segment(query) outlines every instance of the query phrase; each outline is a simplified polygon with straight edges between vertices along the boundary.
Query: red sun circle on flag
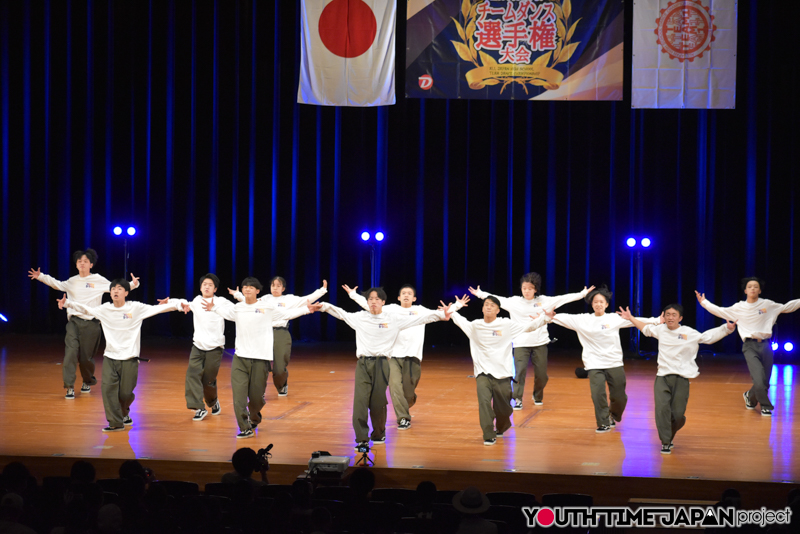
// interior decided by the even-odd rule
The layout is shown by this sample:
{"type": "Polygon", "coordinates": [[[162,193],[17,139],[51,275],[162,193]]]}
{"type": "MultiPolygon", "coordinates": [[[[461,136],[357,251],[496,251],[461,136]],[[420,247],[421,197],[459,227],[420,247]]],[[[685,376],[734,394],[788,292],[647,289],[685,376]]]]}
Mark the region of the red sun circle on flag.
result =
{"type": "Polygon", "coordinates": [[[660,10],[660,16],[656,21],[657,27],[654,31],[662,48],[662,52],[668,54],[671,59],[678,59],[681,63],[685,60],[692,62],[695,58],[703,56],[704,52],[710,50],[711,42],[715,40],[714,31],[717,27],[713,25],[714,16],[710,14],[709,7],[702,5],[701,0],[680,0],[673,2],[669,2],[666,8],[660,10]]]}
{"type": "Polygon", "coordinates": [[[361,0],[334,0],[324,8],[320,16],[318,27],[319,34],[323,45],[332,53],[343,58],[352,58],[360,56],[371,47],[376,35],[377,27],[375,16],[371,8],[361,0]]]}

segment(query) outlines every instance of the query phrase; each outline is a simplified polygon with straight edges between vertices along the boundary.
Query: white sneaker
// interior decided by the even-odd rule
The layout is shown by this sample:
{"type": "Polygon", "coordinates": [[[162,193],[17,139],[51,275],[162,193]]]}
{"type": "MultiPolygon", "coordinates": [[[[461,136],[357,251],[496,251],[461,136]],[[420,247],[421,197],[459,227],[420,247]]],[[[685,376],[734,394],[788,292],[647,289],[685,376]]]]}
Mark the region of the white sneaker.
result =
{"type": "Polygon", "coordinates": [[[204,409],[199,409],[198,411],[197,409],[193,418],[193,421],[201,421],[205,418],[208,413],[208,411],[204,409]]]}

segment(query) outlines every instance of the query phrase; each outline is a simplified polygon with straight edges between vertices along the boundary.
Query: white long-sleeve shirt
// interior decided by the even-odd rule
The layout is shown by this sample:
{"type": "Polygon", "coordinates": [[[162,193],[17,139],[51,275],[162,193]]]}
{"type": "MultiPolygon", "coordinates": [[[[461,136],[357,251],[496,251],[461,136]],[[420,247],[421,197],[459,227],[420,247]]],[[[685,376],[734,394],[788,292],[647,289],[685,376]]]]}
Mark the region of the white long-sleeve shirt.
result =
{"type": "MultiPolygon", "coordinates": [[[[285,294],[278,297],[268,294],[263,296],[258,299],[260,301],[270,301],[274,302],[277,308],[292,308],[305,307],[308,301],[313,303],[319,299],[327,293],[327,288],[321,287],[310,294],[302,297],[291,294],[285,294]]],[[[289,320],[281,319],[274,319],[272,324],[273,328],[287,328],[289,320]]],[[[234,299],[241,302],[245,300],[244,296],[239,290],[233,294],[234,299]]]]}
{"type": "Polygon", "coordinates": [[[233,306],[217,307],[216,305],[211,309],[225,319],[235,322],[236,326],[235,351],[236,356],[246,358],[273,361],[273,334],[272,325],[274,320],[290,320],[309,313],[308,307],[284,309],[278,307],[273,299],[259,299],[251,305],[241,301],[233,306]]]}
{"type": "MultiPolygon", "coordinates": [[[[503,297],[480,290],[474,293],[479,298],[484,299],[491,295],[496,297],[500,302],[501,308],[509,312],[512,321],[523,324],[530,322],[530,316],[537,317],[545,312],[559,307],[565,304],[579,300],[585,297],[587,291],[556,296],[537,295],[534,299],[528,300],[521,296],[503,297]]],[[[513,347],[535,347],[545,345],[550,342],[547,326],[528,332],[523,333],[513,339],[513,347]]]]}
{"type": "MultiPolygon", "coordinates": [[[[81,304],[87,307],[96,307],[101,305],[104,293],[110,292],[110,281],[100,274],[92,273],[86,277],[82,277],[78,275],[73,276],[65,281],[60,281],[49,275],[43,273],[36,279],[54,289],[67,293],[68,301],[81,304]]],[[[67,312],[68,319],[74,315],[82,319],[90,320],[94,317],[81,313],[74,309],[68,307],[67,312]]],[[[130,288],[134,289],[139,286],[138,282],[130,288]]]]}
{"type": "Polygon", "coordinates": [[[666,376],[672,374],[676,374],[688,379],[696,378],[699,374],[699,369],[695,361],[699,348],[699,344],[713,344],[725,337],[731,332],[725,324],[702,333],[690,327],[681,325],[674,330],[670,330],[666,324],[653,325],[647,324],[642,331],[646,336],[655,338],[659,340],[659,345],[657,362],[658,366],[657,376],[666,376]]]}
{"type": "Polygon", "coordinates": [[[144,319],[169,311],[180,310],[180,305],[176,303],[171,303],[156,305],[149,305],[134,301],[126,301],[123,306],[117,307],[112,303],[106,303],[96,307],[89,307],[67,299],[66,306],[85,316],[96,318],[100,321],[106,341],[104,356],[116,360],[127,360],[140,356],[140,348],[141,326],[144,319]]]}
{"type": "Polygon", "coordinates": [[[498,378],[507,378],[515,375],[514,361],[511,350],[512,346],[512,340],[524,332],[530,332],[545,325],[550,318],[543,314],[533,320],[522,323],[499,317],[489,323],[482,319],[470,321],[457,313],[453,313],[452,320],[467,336],[470,342],[470,350],[474,365],[474,373],[476,377],[482,373],[498,378]]]}
{"type": "MultiPolygon", "coordinates": [[[[394,346],[401,331],[418,325],[422,325],[444,319],[444,311],[432,311],[422,312],[417,315],[399,315],[383,311],[379,314],[373,314],[367,311],[349,313],[338,307],[328,303],[322,303],[322,310],[343,321],[356,332],[356,356],[381,356],[392,357],[394,346]]],[[[458,302],[453,305],[452,310],[459,310],[461,306],[458,302]]]]}
{"type": "MultiPolygon", "coordinates": [[[[608,369],[623,366],[623,356],[619,333],[619,329],[635,327],[632,323],[613,313],[607,313],[597,317],[593,312],[584,314],[557,314],[552,322],[575,331],[583,348],[582,357],[585,369],[608,369]]],[[[645,323],[652,324],[659,324],[659,318],[636,318],[645,323]]]]}
{"type": "Polygon", "coordinates": [[[170,303],[175,302],[181,304],[188,304],[193,314],[193,324],[194,328],[193,343],[198,349],[205,351],[210,351],[225,345],[225,338],[224,331],[225,319],[220,315],[212,311],[208,311],[202,306],[206,302],[213,301],[215,307],[228,307],[232,308],[234,305],[231,301],[214,295],[211,299],[206,299],[202,295],[198,295],[190,302],[184,299],[170,299],[170,303]]]}
{"type": "MultiPolygon", "coordinates": [[[[410,356],[418,358],[421,361],[423,357],[423,350],[425,334],[425,324],[404,329],[400,333],[393,347],[391,356],[395,358],[402,358],[410,356]]],[[[414,316],[432,311],[424,306],[416,305],[412,305],[408,309],[396,304],[390,304],[383,306],[383,312],[409,316],[414,316]]],[[[349,295],[359,306],[368,311],[369,310],[367,299],[362,295],[352,290],[349,295]]]]}
{"type": "Polygon", "coordinates": [[[738,321],[737,326],[739,334],[743,340],[750,338],[767,339],[772,338],[772,328],[781,313],[791,313],[800,308],[800,299],[796,299],[783,304],[777,303],[773,301],[759,298],[756,302],[752,303],[745,301],[740,301],[730,307],[722,308],[705,299],[701,304],[705,309],[715,316],[731,321],[738,321]]]}

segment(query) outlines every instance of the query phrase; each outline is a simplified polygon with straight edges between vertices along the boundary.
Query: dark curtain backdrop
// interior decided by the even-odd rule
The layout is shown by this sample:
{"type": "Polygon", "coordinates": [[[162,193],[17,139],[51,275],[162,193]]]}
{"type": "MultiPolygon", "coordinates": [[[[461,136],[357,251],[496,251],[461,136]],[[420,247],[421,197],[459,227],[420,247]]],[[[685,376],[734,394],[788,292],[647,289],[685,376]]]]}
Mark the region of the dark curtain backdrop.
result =
{"type": "MultiPolygon", "coordinates": [[[[265,282],[275,273],[286,277],[289,291],[303,295],[329,280],[329,301],[354,309],[339,285],[369,286],[369,250],[358,238],[360,231],[382,229],[388,237],[375,251],[379,281],[393,298],[402,282],[417,285],[420,303],[432,306],[474,285],[502,295],[518,294],[518,277],[531,269],[543,274],[545,294],[579,291],[584,285],[607,283],[615,292],[614,306],[632,304],[632,256],[622,243],[627,235],[651,235],[655,245],[644,254],[643,313],[648,314],[677,299],[686,305],[685,323],[706,329],[719,321],[697,307],[693,289],[726,306],[740,299],[739,278],[752,273],[768,279],[764,296],[779,301],[800,297],[800,269],[796,263],[799,143],[798,72],[791,22],[800,12],[795,2],[739,1],[737,109],[716,111],[631,110],[629,93],[622,102],[568,102],[405,100],[404,95],[405,2],[399,1],[397,32],[397,105],[373,109],[302,106],[296,103],[299,60],[299,3],[294,1],[193,1],[1,0],[0,5],[0,116],[2,192],[2,265],[0,311],[11,320],[0,331],[61,333],[65,316],[55,308],[56,292],[25,277],[30,266],[63,279],[75,274],[70,252],[91,246],[101,255],[95,270],[111,279],[123,274],[123,239],[111,235],[113,225],[136,225],[139,233],[128,240],[129,270],[142,278],[143,286],[131,296],[152,304],[157,297],[196,295],[198,276],[213,270],[229,288],[251,273],[265,282]]],[[[352,331],[320,315],[295,321],[295,336],[319,340],[353,340],[352,331]]],[[[149,333],[191,335],[191,320],[175,315],[150,320],[149,333]]],[[[429,328],[429,342],[466,342],[455,327],[429,328]]],[[[789,338],[800,331],[800,313],[781,318],[779,336],[789,338]]],[[[629,84],[632,2],[627,0],[626,88],[629,84]]],[[[583,312],[583,304],[572,304],[562,311],[583,312]]],[[[469,317],[479,316],[479,303],[466,310],[469,317]]],[[[725,346],[736,351],[738,341],[730,337],[725,346]]],[[[556,334],[574,345],[574,334],[556,334]]]]}

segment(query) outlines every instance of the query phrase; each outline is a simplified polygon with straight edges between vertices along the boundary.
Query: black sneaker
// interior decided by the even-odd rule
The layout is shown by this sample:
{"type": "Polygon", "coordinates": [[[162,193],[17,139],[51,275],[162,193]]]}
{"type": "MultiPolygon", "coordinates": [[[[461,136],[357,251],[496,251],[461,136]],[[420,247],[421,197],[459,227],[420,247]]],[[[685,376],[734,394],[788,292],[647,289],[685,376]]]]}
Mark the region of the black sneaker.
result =
{"type": "Polygon", "coordinates": [[[772,411],[771,409],[762,407],[761,411],[761,415],[763,416],[770,417],[772,416],[772,411]]]}
{"type": "Polygon", "coordinates": [[[613,429],[609,426],[605,425],[602,425],[598,427],[597,426],[596,433],[606,433],[611,431],[613,429]]]}
{"type": "Polygon", "coordinates": [[[288,395],[288,384],[285,385],[285,386],[278,391],[278,396],[280,397],[284,397],[288,395]]]}
{"type": "Polygon", "coordinates": [[[247,429],[242,431],[238,434],[236,436],[237,439],[243,439],[255,437],[255,432],[251,429],[247,429]]]}
{"type": "Polygon", "coordinates": [[[401,419],[398,423],[397,428],[400,430],[404,430],[409,429],[411,425],[411,421],[410,420],[405,418],[401,418],[401,419]]]}
{"type": "Polygon", "coordinates": [[[671,446],[667,444],[663,444],[660,451],[661,454],[667,455],[671,454],[672,450],[671,451],[671,446]]]}
{"type": "Polygon", "coordinates": [[[211,415],[220,415],[221,411],[221,407],[219,401],[217,400],[215,404],[212,408],[211,411],[211,415]]]}
{"type": "Polygon", "coordinates": [[[208,411],[204,409],[197,409],[195,413],[192,420],[195,421],[201,421],[205,418],[208,413],[208,411]]]}
{"type": "Polygon", "coordinates": [[[102,429],[103,432],[117,432],[124,431],[126,427],[115,427],[107,426],[102,429]]]}
{"type": "Polygon", "coordinates": [[[674,443],[672,442],[669,444],[669,448],[672,449],[674,448],[674,443]]]}
{"type": "Polygon", "coordinates": [[[133,422],[131,418],[129,416],[125,416],[123,419],[123,425],[126,426],[132,426],[133,422]]]}
{"type": "Polygon", "coordinates": [[[503,437],[504,433],[502,432],[496,432],[496,437],[499,438],[503,437]]]}
{"type": "Polygon", "coordinates": [[[82,387],[80,389],[81,393],[89,393],[91,392],[91,388],[90,385],[84,382],[82,385],[82,387]]]}
{"type": "Polygon", "coordinates": [[[521,400],[515,400],[514,403],[513,410],[522,410],[523,406],[523,404],[521,400]]]}
{"type": "Polygon", "coordinates": [[[543,401],[535,401],[534,399],[534,405],[538,406],[542,406],[543,405],[543,401]]]}
{"type": "Polygon", "coordinates": [[[613,416],[609,416],[609,424],[608,426],[615,429],[616,423],[614,419],[613,416]]]}
{"type": "Polygon", "coordinates": [[[756,407],[756,403],[751,403],[750,401],[749,392],[747,391],[743,393],[745,404],[745,405],[748,410],[752,410],[756,407]]]}
{"type": "Polygon", "coordinates": [[[357,452],[359,452],[359,448],[364,448],[365,446],[368,450],[369,446],[369,442],[367,441],[361,441],[363,442],[359,442],[354,446],[354,450],[357,452]]]}
{"type": "Polygon", "coordinates": [[[493,438],[489,440],[484,440],[483,444],[486,446],[491,446],[496,444],[496,438],[493,438]]]}
{"type": "Polygon", "coordinates": [[[75,398],[75,393],[73,388],[68,388],[65,397],[65,399],[70,400],[74,400],[75,398]]]}
{"type": "Polygon", "coordinates": [[[386,443],[386,438],[385,434],[382,438],[378,439],[372,439],[373,445],[381,445],[386,443]]]}

